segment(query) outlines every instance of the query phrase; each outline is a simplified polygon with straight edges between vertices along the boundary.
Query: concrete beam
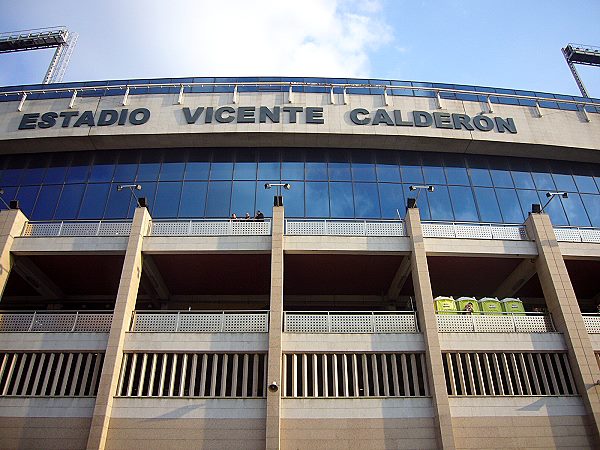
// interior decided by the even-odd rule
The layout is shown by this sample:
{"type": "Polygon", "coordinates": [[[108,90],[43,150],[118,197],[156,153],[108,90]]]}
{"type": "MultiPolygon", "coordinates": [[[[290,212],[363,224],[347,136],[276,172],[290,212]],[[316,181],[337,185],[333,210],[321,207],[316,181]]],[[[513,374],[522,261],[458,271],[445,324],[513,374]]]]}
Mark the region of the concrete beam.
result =
{"type": "Polygon", "coordinates": [[[52,300],[63,299],[65,296],[62,290],[28,257],[24,256],[20,256],[18,257],[14,257],[15,260],[13,269],[34,289],[43,297],[46,299],[52,300]]]}
{"type": "Polygon", "coordinates": [[[404,257],[401,263],[396,272],[388,290],[387,297],[394,300],[398,299],[398,298],[403,287],[410,274],[411,270],[411,261],[410,257],[404,257]]]}
{"type": "Polygon", "coordinates": [[[150,288],[150,292],[155,294],[155,298],[162,300],[168,300],[170,297],[170,293],[158,268],[154,260],[151,255],[143,255],[143,263],[142,278],[147,280],[148,284],[144,282],[144,288],[146,289],[150,288]]]}
{"type": "Polygon", "coordinates": [[[528,258],[522,261],[501,283],[494,292],[493,297],[503,298],[512,297],[536,274],[536,259],[528,258]]]}
{"type": "Polygon", "coordinates": [[[3,293],[11,270],[13,265],[13,259],[11,253],[15,239],[20,235],[27,220],[26,216],[18,209],[4,210],[0,211],[0,294],[3,293]]]}

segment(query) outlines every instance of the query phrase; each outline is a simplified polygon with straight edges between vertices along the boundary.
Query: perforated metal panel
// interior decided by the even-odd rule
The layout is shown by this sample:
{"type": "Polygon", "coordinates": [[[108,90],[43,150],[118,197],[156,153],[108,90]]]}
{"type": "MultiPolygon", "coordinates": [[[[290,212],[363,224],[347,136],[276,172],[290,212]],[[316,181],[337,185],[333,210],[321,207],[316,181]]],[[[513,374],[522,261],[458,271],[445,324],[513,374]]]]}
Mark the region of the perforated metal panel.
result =
{"type": "Polygon", "coordinates": [[[113,314],[79,314],[73,331],[80,332],[110,332],[110,328],[112,323],[113,314]]]}
{"type": "Polygon", "coordinates": [[[529,240],[525,227],[521,226],[505,226],[485,224],[470,224],[425,222],[422,224],[423,236],[426,237],[452,238],[481,239],[519,240],[529,240]]]}
{"type": "Polygon", "coordinates": [[[555,332],[553,325],[550,315],[527,315],[523,316],[515,315],[514,318],[516,331],[519,332],[531,333],[546,332],[555,332]]]}
{"type": "Polygon", "coordinates": [[[600,315],[584,315],[583,317],[586,329],[588,333],[593,334],[600,334],[600,315]]]}
{"type": "Polygon", "coordinates": [[[564,242],[581,242],[581,236],[579,230],[574,228],[554,228],[555,233],[557,241],[564,242]]]}
{"type": "Polygon", "coordinates": [[[423,237],[432,237],[451,238],[455,238],[455,232],[453,224],[433,223],[423,223],[422,226],[423,237]]]}
{"type": "Polygon", "coordinates": [[[21,332],[28,331],[32,323],[33,317],[33,313],[29,314],[24,314],[4,313],[0,315],[0,332],[21,332]]]}
{"type": "Polygon", "coordinates": [[[178,331],[185,332],[218,332],[222,331],[224,319],[224,316],[220,314],[181,314],[178,331]]]}
{"type": "Polygon", "coordinates": [[[463,315],[458,315],[440,314],[436,316],[439,332],[467,332],[522,333],[555,332],[550,315],[487,315],[483,314],[463,315]]]}
{"type": "Polygon", "coordinates": [[[375,324],[375,333],[410,333],[417,332],[416,319],[414,315],[410,314],[377,314],[374,316],[375,324]]]}
{"type": "Polygon", "coordinates": [[[372,333],[374,328],[373,324],[374,320],[372,315],[354,315],[330,314],[331,328],[331,333],[372,333]]]}
{"type": "Polygon", "coordinates": [[[455,225],[456,238],[486,239],[493,239],[492,232],[489,226],[469,225],[455,225]]]}
{"type": "Polygon", "coordinates": [[[60,223],[34,223],[28,222],[25,227],[23,232],[23,236],[38,237],[45,237],[58,236],[61,225],[60,223]]]}
{"type": "Polygon", "coordinates": [[[286,234],[291,235],[325,235],[325,221],[318,222],[314,221],[307,222],[303,221],[286,221],[286,234]]]}
{"type": "Polygon", "coordinates": [[[285,319],[284,331],[294,333],[411,333],[417,331],[416,319],[413,313],[332,313],[304,313],[286,312],[285,319]]]}
{"type": "Polygon", "coordinates": [[[32,327],[30,331],[43,331],[64,332],[68,332],[72,330],[75,323],[76,314],[49,314],[37,313],[32,327]]]}
{"type": "Polygon", "coordinates": [[[184,236],[190,234],[190,222],[162,222],[152,221],[151,230],[151,235],[158,236],[184,236]]]}
{"type": "Polygon", "coordinates": [[[129,236],[131,232],[131,222],[101,222],[98,232],[98,236],[129,236]]]}
{"type": "MultiPolygon", "coordinates": [[[[508,333],[516,331],[514,322],[512,317],[499,315],[471,315],[470,317],[473,319],[475,332],[491,332],[508,333]]],[[[470,316],[462,316],[466,318],[470,316]]]]}
{"type": "Polygon", "coordinates": [[[223,332],[268,332],[268,316],[264,312],[259,314],[225,314],[224,316],[225,322],[223,332]]]}
{"type": "Polygon", "coordinates": [[[137,314],[136,313],[132,331],[137,332],[172,332],[176,331],[177,321],[177,314],[159,314],[145,313],[143,314],[137,314]]]}
{"type": "Polygon", "coordinates": [[[502,240],[529,240],[527,233],[526,228],[522,226],[491,226],[490,229],[492,233],[492,238],[502,240]]]}
{"type": "Polygon", "coordinates": [[[287,332],[296,333],[328,333],[328,323],[326,314],[286,314],[284,330],[287,332]]]}
{"type": "Polygon", "coordinates": [[[437,314],[436,317],[438,329],[439,332],[474,332],[474,323],[471,316],[467,316],[446,314],[437,314]]]}
{"type": "Polygon", "coordinates": [[[405,226],[403,222],[398,221],[396,222],[366,222],[366,234],[369,236],[406,236],[405,226]]]}
{"type": "Polygon", "coordinates": [[[224,220],[222,221],[152,221],[151,235],[158,236],[215,236],[238,235],[271,235],[271,221],[266,221],[262,222],[241,220],[237,221],[224,220]]]}
{"type": "Polygon", "coordinates": [[[68,237],[83,236],[129,236],[131,229],[131,222],[108,222],[98,221],[94,222],[80,221],[75,221],[71,222],[51,222],[47,223],[29,222],[25,225],[22,236],[35,237],[56,237],[63,236],[68,237]]]}
{"type": "Polygon", "coordinates": [[[286,222],[286,235],[328,235],[351,236],[406,236],[404,223],[400,221],[383,221],[379,222],[375,221],[356,221],[332,220],[310,221],[302,221],[290,220],[286,222]]]}
{"type": "Polygon", "coordinates": [[[581,238],[582,242],[593,243],[600,243],[600,229],[580,229],[581,238]]]}
{"type": "Polygon", "coordinates": [[[209,313],[182,312],[178,313],[156,313],[136,312],[132,331],[137,332],[268,332],[268,313],[264,312],[254,313],[223,313],[219,312],[209,313]]]}
{"type": "Polygon", "coordinates": [[[358,236],[364,236],[366,233],[365,229],[366,227],[364,222],[342,222],[334,221],[326,223],[326,228],[325,233],[328,235],[358,236]]]}

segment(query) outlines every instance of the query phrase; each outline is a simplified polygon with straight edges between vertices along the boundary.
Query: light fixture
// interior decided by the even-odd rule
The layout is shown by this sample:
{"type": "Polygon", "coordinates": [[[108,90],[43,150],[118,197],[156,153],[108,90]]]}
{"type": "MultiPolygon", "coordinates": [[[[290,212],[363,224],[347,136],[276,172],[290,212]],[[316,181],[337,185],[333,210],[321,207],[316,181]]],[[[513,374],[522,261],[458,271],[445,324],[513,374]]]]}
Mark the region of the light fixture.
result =
{"type": "Polygon", "coordinates": [[[146,207],[147,205],[147,199],[144,197],[138,197],[135,192],[135,190],[142,190],[142,185],[140,184],[125,184],[121,185],[117,185],[117,191],[121,191],[125,189],[129,189],[131,193],[136,200],[137,206],[140,207],[146,207]]]}
{"type": "Polygon", "coordinates": [[[548,192],[547,191],[546,196],[549,200],[540,208],[539,204],[532,204],[532,212],[535,213],[542,213],[544,210],[548,205],[555,197],[559,196],[563,198],[568,198],[568,193],[566,192],[548,192]]]}
{"type": "Polygon", "coordinates": [[[274,197],[274,205],[275,207],[279,206],[283,206],[283,199],[281,194],[281,190],[282,186],[285,190],[290,190],[291,188],[291,184],[287,183],[265,183],[264,188],[267,190],[271,189],[273,186],[277,187],[277,193],[274,197]]]}
{"type": "Polygon", "coordinates": [[[133,192],[133,189],[140,190],[142,189],[142,186],[139,184],[126,184],[124,185],[117,185],[117,191],[121,191],[124,189],[128,188],[132,190],[133,192]]]}
{"type": "Polygon", "coordinates": [[[434,191],[434,186],[432,185],[411,185],[410,187],[409,185],[409,190],[413,191],[422,189],[426,189],[427,191],[432,192],[434,191]]]}
{"type": "Polygon", "coordinates": [[[407,201],[407,208],[416,208],[417,206],[417,201],[421,191],[426,189],[429,193],[434,191],[434,186],[432,185],[410,185],[409,188],[410,191],[417,191],[417,195],[416,198],[408,198],[407,201]]]}

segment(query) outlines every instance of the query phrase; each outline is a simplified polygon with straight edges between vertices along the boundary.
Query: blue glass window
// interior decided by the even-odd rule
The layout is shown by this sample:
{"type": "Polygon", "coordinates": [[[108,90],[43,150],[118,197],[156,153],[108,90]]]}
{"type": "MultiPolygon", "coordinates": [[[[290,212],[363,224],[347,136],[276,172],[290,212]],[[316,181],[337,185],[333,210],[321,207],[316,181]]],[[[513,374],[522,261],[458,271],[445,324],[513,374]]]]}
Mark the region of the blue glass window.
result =
{"type": "Polygon", "coordinates": [[[111,152],[101,153],[97,155],[92,166],[89,177],[89,182],[104,182],[112,180],[115,169],[115,154],[111,152]]]}
{"type": "Polygon", "coordinates": [[[231,182],[211,182],[209,184],[207,197],[206,214],[207,217],[214,217],[225,218],[229,217],[231,194],[231,182]]]}
{"type": "Polygon", "coordinates": [[[82,155],[78,155],[74,155],[72,160],[71,165],[68,170],[67,175],[65,182],[70,183],[79,183],[87,181],[88,176],[90,167],[89,162],[89,154],[82,155]]]}
{"type": "Polygon", "coordinates": [[[47,158],[43,156],[35,156],[30,159],[27,169],[23,171],[22,178],[21,176],[20,184],[40,184],[44,177],[46,169],[47,162],[47,158]]]}
{"type": "Polygon", "coordinates": [[[84,194],[79,214],[79,219],[97,219],[103,217],[104,212],[109,192],[110,184],[88,184],[84,194]]]}
{"type": "Polygon", "coordinates": [[[580,196],[574,193],[570,193],[568,198],[560,198],[568,219],[569,225],[574,226],[591,226],[590,220],[587,215],[580,196]]]}
{"type": "Polygon", "coordinates": [[[388,219],[403,217],[406,209],[406,203],[404,197],[402,185],[398,184],[382,183],[379,186],[381,210],[382,210],[382,217],[388,219]]]}
{"type": "Polygon", "coordinates": [[[432,220],[431,214],[429,208],[429,203],[427,193],[423,191],[418,195],[419,191],[409,191],[410,184],[402,184],[404,196],[407,202],[409,198],[417,198],[418,194],[417,204],[420,214],[422,220],[432,220]]]}
{"type": "Polygon", "coordinates": [[[481,220],[484,222],[503,222],[494,188],[475,187],[474,189],[481,220]]]}
{"type": "Polygon", "coordinates": [[[530,172],[525,172],[512,170],[512,175],[515,185],[515,187],[519,188],[530,189],[534,189],[536,187],[530,172]]]}
{"type": "MultiPolygon", "coordinates": [[[[275,188],[268,190],[263,187],[266,182],[278,182],[271,180],[256,182],[256,203],[255,210],[249,209],[245,209],[242,213],[249,212],[251,217],[254,217],[255,213],[259,210],[263,213],[265,217],[269,217],[272,215],[273,201],[277,191],[275,188]]],[[[284,204],[286,207],[286,217],[288,214],[287,201],[290,191],[284,189],[282,192],[284,199],[284,204]]],[[[294,184],[292,189],[296,188],[297,184],[302,184],[298,182],[294,184]]]]}
{"type": "Polygon", "coordinates": [[[403,183],[413,183],[420,184],[424,183],[424,180],[422,171],[421,166],[404,166],[404,165],[400,167],[402,178],[403,183]]]}
{"type": "Polygon", "coordinates": [[[234,171],[233,180],[256,180],[257,172],[257,162],[236,162],[234,167],[234,171]]]}
{"type": "MultiPolygon", "coordinates": [[[[139,191],[135,191],[138,197],[145,197],[147,201],[148,207],[151,214],[154,214],[153,208],[156,190],[157,183],[153,182],[147,182],[142,184],[142,189],[139,191]]],[[[129,217],[132,217],[134,209],[132,208],[129,212],[129,217]]],[[[135,201],[134,206],[135,208],[135,201]]]]}
{"type": "Polygon", "coordinates": [[[183,185],[179,210],[179,217],[188,218],[203,217],[205,209],[207,186],[207,182],[185,182],[183,185]]]}
{"type": "Polygon", "coordinates": [[[300,182],[294,182],[290,191],[284,191],[284,199],[285,213],[287,217],[305,217],[304,206],[304,183],[300,182]]]}
{"type": "Polygon", "coordinates": [[[446,184],[446,179],[443,167],[423,166],[424,183],[429,184],[446,184]]]}
{"type": "Polygon", "coordinates": [[[353,199],[352,184],[347,182],[332,182],[330,185],[330,195],[331,217],[338,218],[354,218],[354,208],[353,199]]]}
{"type": "Polygon", "coordinates": [[[351,181],[351,176],[350,163],[344,162],[331,162],[328,164],[329,176],[330,181],[351,181]]]}
{"type": "Polygon", "coordinates": [[[478,216],[472,191],[470,187],[466,187],[450,186],[449,190],[453,208],[455,220],[460,221],[478,221],[478,216]]]}
{"type": "Polygon", "coordinates": [[[157,181],[161,164],[160,163],[161,157],[160,153],[151,151],[144,151],[139,165],[137,179],[139,182],[150,181],[157,181]]]}
{"type": "Polygon", "coordinates": [[[376,183],[354,183],[354,194],[355,212],[357,218],[380,218],[381,214],[379,202],[379,197],[376,183]]]}
{"type": "Polygon", "coordinates": [[[136,152],[126,151],[122,151],[119,156],[119,161],[115,169],[113,178],[115,182],[126,183],[133,183],[136,179],[137,172],[138,168],[138,156],[136,152]]]}
{"type": "Polygon", "coordinates": [[[183,176],[185,167],[185,163],[181,162],[163,162],[160,173],[160,181],[178,181],[183,179],[183,176]]]}
{"type": "MultiPolygon", "coordinates": [[[[255,209],[255,192],[257,188],[260,189],[265,190],[261,184],[258,184],[254,181],[235,181],[233,185],[231,207],[231,213],[235,213],[238,218],[243,217],[247,211],[252,216],[255,209]]],[[[276,191],[272,188],[269,192],[272,196],[276,191]]],[[[264,214],[267,211],[263,211],[264,214]]]]}
{"type": "Polygon", "coordinates": [[[280,179],[280,162],[258,162],[258,180],[277,180],[277,183],[280,179]]]}
{"type": "Polygon", "coordinates": [[[493,185],[489,170],[482,168],[469,168],[469,174],[471,178],[472,184],[475,186],[479,186],[490,187],[493,185]]]}
{"type": "Polygon", "coordinates": [[[582,194],[581,196],[590,220],[593,227],[600,227],[600,195],[582,194]]]}
{"type": "Polygon", "coordinates": [[[496,189],[497,196],[504,223],[512,223],[514,224],[523,222],[524,218],[515,189],[496,189]]]}
{"type": "Polygon", "coordinates": [[[40,186],[21,186],[16,197],[20,203],[20,208],[27,218],[31,216],[39,190],[40,190],[40,186]]]}
{"type": "Polygon", "coordinates": [[[60,198],[54,217],[56,219],[62,220],[75,219],[77,216],[80,204],[82,199],[85,186],[84,184],[72,184],[70,185],[65,185],[62,191],[60,198]]]}
{"type": "Polygon", "coordinates": [[[376,181],[375,167],[374,164],[366,163],[352,163],[352,174],[354,181],[376,181]]]}
{"type": "Polygon", "coordinates": [[[178,214],[179,205],[182,186],[181,182],[159,182],[157,188],[156,197],[153,208],[153,217],[158,218],[176,218],[178,214]]]}
{"type": "Polygon", "coordinates": [[[186,166],[185,175],[185,180],[207,180],[209,176],[210,163],[203,161],[189,161],[186,166]]]}
{"type": "Polygon", "coordinates": [[[118,191],[117,188],[117,184],[110,185],[109,197],[107,203],[105,217],[111,219],[123,219],[128,217],[129,212],[132,201],[132,195],[128,190],[118,191]]]}
{"type": "Polygon", "coordinates": [[[490,169],[491,178],[495,187],[507,188],[511,188],[514,186],[512,178],[509,170],[495,169],[490,169]]]}
{"type": "Polygon", "coordinates": [[[579,192],[584,193],[598,193],[598,188],[596,185],[592,176],[574,175],[574,180],[577,186],[579,192]]]}
{"type": "Polygon", "coordinates": [[[545,202],[541,201],[538,195],[538,192],[533,190],[517,190],[517,193],[523,214],[524,217],[527,217],[532,210],[532,204],[538,204],[543,205],[545,202]]]}
{"type": "Polygon", "coordinates": [[[391,182],[400,183],[400,177],[399,166],[396,164],[376,164],[377,179],[381,182],[391,182]]]}
{"type": "Polygon", "coordinates": [[[555,198],[546,206],[545,211],[550,217],[552,224],[556,226],[564,226],[568,225],[568,221],[566,217],[560,197],[559,198],[555,198]]]}
{"type": "Polygon", "coordinates": [[[441,220],[450,221],[454,220],[454,218],[447,186],[435,186],[435,191],[430,193],[426,191],[421,192],[418,202],[420,202],[422,197],[426,194],[429,202],[429,206],[431,213],[431,220],[441,220]]]}
{"type": "Polygon", "coordinates": [[[41,187],[33,214],[33,220],[49,220],[53,218],[62,186],[56,185],[47,185],[41,187]]]}
{"type": "Polygon", "coordinates": [[[305,171],[306,169],[306,180],[313,181],[322,181],[327,180],[327,164],[320,162],[306,162],[305,171]]]}
{"type": "Polygon", "coordinates": [[[210,180],[231,180],[233,171],[233,163],[227,162],[213,162],[211,165],[210,180]]]}
{"type": "Polygon", "coordinates": [[[306,205],[305,203],[307,217],[330,217],[329,206],[328,182],[307,182],[305,185],[306,205]]]}
{"type": "Polygon", "coordinates": [[[469,181],[466,168],[462,167],[446,167],[446,173],[448,184],[453,185],[470,185],[469,181]]]}
{"type": "Polygon", "coordinates": [[[556,186],[559,191],[576,192],[577,190],[575,183],[572,176],[567,174],[556,174],[556,173],[552,175],[556,186]]]}
{"type": "Polygon", "coordinates": [[[300,180],[304,180],[304,162],[282,162],[281,169],[281,179],[284,181],[300,180]]]}

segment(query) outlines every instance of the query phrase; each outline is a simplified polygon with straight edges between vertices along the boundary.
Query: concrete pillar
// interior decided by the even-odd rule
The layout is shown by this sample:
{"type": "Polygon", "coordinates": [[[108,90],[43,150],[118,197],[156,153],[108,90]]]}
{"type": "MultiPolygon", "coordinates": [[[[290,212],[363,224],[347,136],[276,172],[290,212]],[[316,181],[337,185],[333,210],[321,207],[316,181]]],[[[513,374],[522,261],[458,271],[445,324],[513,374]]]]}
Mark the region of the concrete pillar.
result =
{"type": "Polygon", "coordinates": [[[575,293],[549,217],[546,213],[531,214],[526,222],[527,232],[535,240],[539,255],[536,262],[536,267],[547,306],[558,332],[562,332],[568,349],[568,354],[572,372],[579,393],[582,397],[589,416],[596,445],[600,448],[600,387],[595,384],[600,378],[600,371],[589,336],[586,330],[575,293]]]}
{"type": "Polygon", "coordinates": [[[270,301],[269,332],[268,366],[267,371],[267,386],[274,382],[278,385],[279,389],[275,391],[267,389],[266,438],[266,449],[280,449],[280,429],[282,385],[281,375],[282,365],[282,343],[283,301],[283,250],[284,228],[284,207],[273,207],[272,233],[271,274],[270,301]]]}
{"type": "Polygon", "coordinates": [[[18,209],[0,210],[0,293],[4,292],[12,266],[11,250],[14,238],[21,235],[24,226],[27,221],[26,216],[18,209]]]}
{"type": "Polygon", "coordinates": [[[411,269],[415,295],[415,300],[420,329],[424,336],[425,346],[425,356],[429,386],[433,401],[438,441],[438,448],[445,449],[455,449],[455,444],[449,402],[447,393],[440,345],[427,260],[424,244],[419,211],[417,208],[408,208],[405,221],[406,227],[411,243],[411,269]]]}
{"type": "Polygon", "coordinates": [[[135,212],[122,270],[105,357],[100,380],[87,446],[87,450],[101,450],[105,448],[114,397],[116,392],[123,352],[125,334],[128,330],[136,302],[142,269],[142,244],[149,227],[150,216],[147,209],[138,207],[135,212]]]}

